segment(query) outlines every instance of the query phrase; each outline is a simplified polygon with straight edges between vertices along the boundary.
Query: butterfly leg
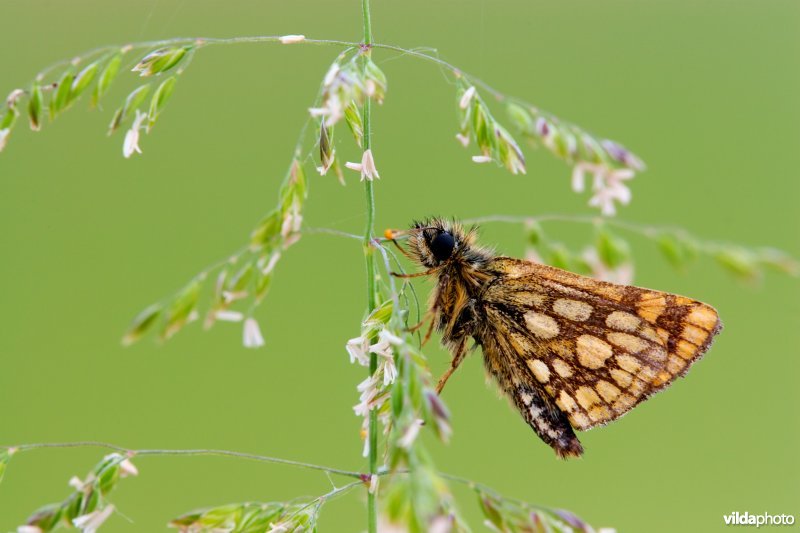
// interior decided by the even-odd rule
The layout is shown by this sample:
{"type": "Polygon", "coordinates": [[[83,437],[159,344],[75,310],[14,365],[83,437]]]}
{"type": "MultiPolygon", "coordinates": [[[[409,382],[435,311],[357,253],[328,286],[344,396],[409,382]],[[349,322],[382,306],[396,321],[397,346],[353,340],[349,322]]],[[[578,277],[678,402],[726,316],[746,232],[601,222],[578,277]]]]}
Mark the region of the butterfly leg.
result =
{"type": "Polygon", "coordinates": [[[410,274],[394,272],[389,272],[393,277],[400,278],[413,278],[431,275],[432,274],[439,270],[439,266],[422,272],[412,273],[410,274]]]}
{"type": "Polygon", "coordinates": [[[423,338],[420,346],[423,347],[430,340],[434,327],[434,319],[431,319],[429,326],[423,338]]]}
{"type": "Polygon", "coordinates": [[[402,254],[413,261],[416,261],[417,259],[414,255],[409,252],[404,248],[393,238],[392,237],[391,241],[402,254]]]}
{"type": "Polygon", "coordinates": [[[426,311],[422,319],[417,323],[407,328],[407,331],[412,333],[417,331],[423,326],[430,320],[432,319],[434,313],[433,309],[428,309],[430,310],[426,311]]]}
{"type": "Polygon", "coordinates": [[[440,394],[450,376],[456,370],[463,360],[467,352],[466,346],[467,342],[467,337],[464,337],[459,343],[454,353],[450,368],[443,374],[438,383],[436,389],[437,394],[440,394]]]}
{"type": "Polygon", "coordinates": [[[435,322],[435,309],[432,308],[427,311],[424,316],[422,320],[416,324],[412,326],[408,327],[407,331],[412,333],[418,330],[428,322],[428,327],[425,334],[422,339],[420,346],[424,346],[430,339],[434,328],[435,322]]]}

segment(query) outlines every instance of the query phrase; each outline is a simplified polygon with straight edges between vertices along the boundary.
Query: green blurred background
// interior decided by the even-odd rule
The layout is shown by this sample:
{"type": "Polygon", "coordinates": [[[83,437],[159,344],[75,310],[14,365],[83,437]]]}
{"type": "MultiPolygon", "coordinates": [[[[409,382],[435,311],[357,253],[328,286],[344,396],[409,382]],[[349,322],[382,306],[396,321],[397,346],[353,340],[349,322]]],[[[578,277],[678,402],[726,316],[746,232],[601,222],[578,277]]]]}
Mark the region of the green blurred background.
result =
{"type": "MultiPolygon", "coordinates": [[[[342,345],[357,332],[365,303],[360,244],[326,235],[307,235],[280,262],[272,292],[258,313],[268,345],[260,351],[244,350],[238,325],[222,324],[207,333],[195,325],[162,347],[149,340],[124,350],[118,339],[136,311],[181,287],[195,272],[239,247],[256,221],[273,205],[299,128],[335,48],[262,44],[204,48],[182,78],[156,129],[142,140],[143,157],[121,158],[122,136],[104,136],[110,114],[74,109],[36,136],[19,127],[0,160],[0,356],[0,444],[98,439],[134,448],[225,448],[365,470],[353,405],[364,369],[350,365],[342,345]]],[[[511,93],[634,149],[650,166],[632,184],[634,200],[620,218],[645,223],[682,225],[701,237],[784,248],[799,256],[800,89],[800,3],[788,1],[661,1],[374,0],[374,37],[380,42],[437,48],[445,59],[511,93]]],[[[429,443],[440,469],[487,483],[508,495],[572,510],[596,525],[617,527],[621,532],[714,531],[723,529],[722,514],[738,511],[799,514],[799,281],[771,274],[757,287],[738,284],[706,260],[679,274],[662,261],[651,243],[634,239],[638,284],[690,295],[716,305],[727,327],[711,351],[689,376],[613,425],[584,434],[585,459],[561,462],[485,383],[479,355],[470,358],[450,383],[445,396],[453,415],[454,436],[449,446],[429,443]]],[[[435,66],[377,50],[375,58],[390,79],[387,100],[374,116],[374,150],[382,179],[376,184],[379,229],[431,214],[471,217],[491,214],[594,213],[569,188],[569,168],[542,151],[529,152],[528,176],[511,176],[491,166],[474,165],[453,138],[457,128],[453,87],[435,66]]],[[[42,66],[101,44],[177,36],[220,36],[302,33],[310,37],[360,39],[359,1],[146,0],[141,2],[4,0],[0,38],[0,91],[26,84],[42,66]]],[[[278,500],[325,493],[331,485],[324,475],[221,458],[149,458],[137,460],[141,475],[122,482],[112,499],[131,521],[112,517],[104,531],[162,531],[168,519],[192,508],[244,500],[278,500]]],[[[69,476],[84,475],[105,451],[81,450],[34,451],[15,456],[0,489],[0,530],[11,530],[39,505],[66,497],[69,476]]],[[[352,173],[345,188],[332,177],[312,177],[307,224],[359,233],[364,223],[363,193],[352,173]]],[[[363,531],[363,498],[355,493],[324,507],[321,525],[327,531],[363,531]]],[[[482,239],[509,255],[522,255],[523,241],[519,227],[488,225],[482,239]]],[[[591,238],[589,227],[550,226],[550,234],[576,246],[591,238]]],[[[480,519],[473,496],[458,489],[462,511],[480,531],[480,519]]],[[[447,366],[448,355],[433,342],[426,351],[437,374],[447,366]]],[[[134,78],[122,75],[106,107],[122,99],[134,78]]],[[[338,152],[351,161],[356,155],[348,138],[338,152]]]]}

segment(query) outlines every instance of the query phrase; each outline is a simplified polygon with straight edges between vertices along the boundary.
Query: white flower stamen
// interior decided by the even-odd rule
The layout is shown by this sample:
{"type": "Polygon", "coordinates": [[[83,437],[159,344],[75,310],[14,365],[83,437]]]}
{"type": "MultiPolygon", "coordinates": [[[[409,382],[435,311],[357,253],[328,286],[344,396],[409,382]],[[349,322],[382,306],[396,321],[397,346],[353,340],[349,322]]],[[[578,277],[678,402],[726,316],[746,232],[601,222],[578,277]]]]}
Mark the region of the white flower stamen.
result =
{"type": "Polygon", "coordinates": [[[572,175],[571,182],[572,190],[577,193],[582,193],[585,189],[585,173],[592,166],[585,162],[579,162],[574,165],[572,175]]]}
{"type": "Polygon", "coordinates": [[[370,98],[374,97],[377,88],[375,82],[371,79],[367,79],[365,83],[365,94],[370,98]]]}
{"type": "Polygon", "coordinates": [[[370,149],[363,152],[361,163],[351,162],[346,162],[345,166],[350,169],[360,173],[361,177],[361,181],[367,180],[372,181],[376,178],[380,178],[380,177],[375,165],[374,158],[370,149]]]}
{"type": "Polygon", "coordinates": [[[247,298],[249,294],[247,291],[223,291],[222,293],[223,299],[226,304],[229,304],[235,301],[247,298]]]}
{"type": "Polygon", "coordinates": [[[370,149],[366,149],[363,154],[361,164],[361,182],[365,179],[372,181],[380,176],[376,167],[373,155],[370,149]]]}
{"type": "Polygon", "coordinates": [[[392,333],[388,330],[384,329],[379,334],[379,339],[386,341],[391,344],[397,346],[401,346],[405,344],[404,340],[398,336],[392,333]]]}
{"type": "Polygon", "coordinates": [[[97,510],[90,513],[79,516],[72,520],[73,525],[84,533],[95,533],[114,511],[114,506],[110,504],[101,510],[97,510]]]}
{"type": "Polygon", "coordinates": [[[355,414],[362,417],[367,417],[370,411],[381,405],[386,398],[386,394],[380,394],[378,387],[378,383],[374,376],[370,376],[357,386],[357,390],[361,393],[359,398],[360,402],[353,407],[355,414]]]}
{"type": "Polygon", "coordinates": [[[143,121],[149,116],[137,109],[136,112],[136,116],[131,127],[126,134],[123,145],[123,154],[125,158],[130,158],[133,153],[137,153],[141,154],[142,152],[139,146],[140,131],[142,128],[143,121]]]}
{"type": "Polygon", "coordinates": [[[459,102],[459,107],[462,109],[467,109],[476,92],[476,88],[474,86],[470,86],[463,94],[459,102]]]}
{"type": "Polygon", "coordinates": [[[215,312],[215,319],[226,322],[238,322],[243,321],[244,317],[243,313],[237,311],[227,310],[220,310],[215,312]]]}
{"type": "Polygon", "coordinates": [[[243,336],[243,343],[246,348],[259,348],[265,344],[258,322],[254,318],[250,317],[244,321],[243,336]]]}
{"type": "Polygon", "coordinates": [[[6,103],[7,107],[12,108],[16,106],[18,100],[25,94],[24,90],[18,88],[13,90],[6,99],[6,103]]]}
{"type": "Polygon", "coordinates": [[[327,87],[331,85],[336,77],[340,70],[340,67],[338,63],[333,63],[327,72],[323,80],[323,85],[327,87]]]}
{"type": "Polygon", "coordinates": [[[589,200],[589,206],[600,207],[602,215],[611,216],[616,213],[615,201],[625,205],[631,201],[632,195],[630,189],[623,183],[635,177],[635,171],[629,168],[612,168],[605,164],[598,164],[585,162],[577,162],[573,169],[571,184],[573,191],[579,193],[584,191],[586,174],[590,172],[593,176],[592,185],[593,196],[589,200]]]}
{"type": "Polygon", "coordinates": [[[283,44],[291,44],[303,42],[305,39],[305,35],[286,35],[279,37],[279,41],[283,44]]]}
{"type": "Polygon", "coordinates": [[[270,523],[270,528],[266,533],[287,533],[295,529],[295,524],[288,521],[276,523],[270,523]]]}
{"type": "Polygon", "coordinates": [[[137,467],[132,463],[130,459],[125,459],[119,464],[120,468],[120,477],[138,476],[139,473],[137,467]]]}
{"type": "Polygon", "coordinates": [[[83,491],[86,485],[80,478],[76,476],[72,476],[69,481],[68,485],[77,491],[83,491]]]}
{"type": "Polygon", "coordinates": [[[415,419],[409,426],[406,430],[403,435],[398,442],[398,445],[403,448],[408,449],[412,446],[413,442],[415,441],[424,422],[422,419],[415,419]]]}
{"type": "Polygon", "coordinates": [[[1,153],[7,144],[8,139],[11,130],[8,128],[3,128],[5,129],[0,129],[0,151],[1,153]]]}
{"type": "Polygon", "coordinates": [[[298,233],[301,229],[303,217],[300,213],[300,205],[295,200],[283,220],[281,230],[281,236],[286,240],[290,235],[298,233]]]}
{"type": "Polygon", "coordinates": [[[311,116],[313,117],[326,116],[330,114],[330,110],[327,108],[309,108],[308,110],[311,116]]]}
{"type": "Polygon", "coordinates": [[[266,276],[266,275],[270,274],[276,265],[281,256],[280,252],[274,252],[270,257],[266,265],[262,270],[262,274],[266,276]]]}
{"type": "Polygon", "coordinates": [[[617,201],[626,206],[630,201],[632,196],[630,189],[622,182],[634,178],[634,171],[626,168],[618,169],[610,169],[604,166],[600,171],[596,171],[593,188],[594,194],[589,202],[589,206],[600,207],[603,215],[610,216],[614,215],[616,211],[614,202],[617,201]]]}
{"type": "Polygon", "coordinates": [[[350,357],[350,363],[357,362],[362,366],[369,366],[369,357],[368,353],[369,349],[368,339],[362,336],[347,340],[346,349],[350,357]]]}

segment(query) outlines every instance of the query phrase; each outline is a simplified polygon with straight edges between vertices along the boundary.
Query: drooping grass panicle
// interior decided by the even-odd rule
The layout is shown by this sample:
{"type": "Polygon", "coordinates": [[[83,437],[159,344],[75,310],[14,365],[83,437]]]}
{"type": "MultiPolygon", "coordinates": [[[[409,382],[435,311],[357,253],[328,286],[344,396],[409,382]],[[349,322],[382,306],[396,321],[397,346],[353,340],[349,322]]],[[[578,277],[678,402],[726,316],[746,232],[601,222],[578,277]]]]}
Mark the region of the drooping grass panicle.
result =
{"type": "Polygon", "coordinates": [[[117,453],[113,453],[104,457],[83,480],[76,476],[71,479],[69,485],[75,490],[62,502],[47,505],[34,512],[18,530],[18,533],[45,533],[61,526],[74,527],[86,532],[96,531],[115,511],[115,507],[107,499],[108,494],[115,488],[120,479],[138,475],[138,470],[127,456],[117,453]]]}
{"type": "Polygon", "coordinates": [[[634,249],[629,240],[628,234],[643,238],[656,247],[666,262],[679,271],[685,271],[701,258],[711,259],[725,271],[741,281],[756,282],[762,279],[768,270],[796,277],[800,275],[800,261],[784,251],[770,247],[752,246],[702,239],[684,229],[670,226],[657,226],[597,217],[562,215],[545,215],[526,217],[498,215],[465,220],[464,223],[483,224],[494,222],[519,224],[523,230],[526,246],[525,255],[528,259],[614,282],[629,284],[634,281],[634,249]],[[550,233],[543,226],[556,223],[576,223],[585,225],[590,229],[587,245],[574,249],[552,238],[550,233]]]}
{"type": "Polygon", "coordinates": [[[466,87],[462,84],[458,99],[458,107],[461,115],[460,130],[456,137],[459,142],[466,148],[471,142],[475,142],[480,153],[473,156],[473,161],[477,163],[487,163],[493,161],[503,165],[512,174],[526,174],[525,158],[518,144],[503,126],[493,117],[489,108],[485,103],[474,85],[466,87]]]}
{"type": "MultiPolygon", "coordinates": [[[[387,88],[387,78],[383,72],[366,53],[365,49],[359,49],[359,53],[355,54],[344,53],[332,64],[323,79],[320,105],[309,109],[310,115],[318,120],[318,142],[320,165],[317,170],[323,176],[332,168],[340,181],[344,183],[341,166],[336,158],[335,141],[334,133],[336,124],[344,120],[352,134],[358,148],[363,148],[364,124],[361,109],[367,99],[383,104],[387,88]]],[[[372,150],[368,147],[363,153],[361,163],[346,162],[346,167],[359,172],[362,179],[372,180],[380,177],[376,167],[372,150]]]]}
{"type": "Polygon", "coordinates": [[[332,498],[350,491],[362,482],[356,481],[335,489],[308,502],[297,502],[289,503],[279,502],[257,503],[252,502],[231,504],[188,512],[170,521],[169,526],[185,533],[227,531],[284,533],[293,532],[316,531],[319,514],[323,505],[332,498]]]}
{"type": "Polygon", "coordinates": [[[264,344],[263,336],[253,313],[255,309],[264,299],[271,285],[275,268],[282,254],[301,238],[302,212],[308,192],[308,185],[302,163],[295,158],[290,165],[280,190],[276,207],[262,218],[251,233],[249,244],[226,260],[202,271],[174,296],[148,307],[135,318],[123,338],[123,344],[131,345],[160,323],[160,338],[166,341],[188,324],[204,316],[204,325],[207,330],[217,322],[243,322],[243,344],[247,347],[257,348],[264,344]],[[215,274],[210,300],[204,310],[200,308],[202,293],[207,287],[211,274],[215,274]]]}
{"type": "Polygon", "coordinates": [[[0,449],[0,482],[2,482],[4,475],[12,456],[17,452],[17,448],[11,447],[9,448],[4,448],[0,449]]]}

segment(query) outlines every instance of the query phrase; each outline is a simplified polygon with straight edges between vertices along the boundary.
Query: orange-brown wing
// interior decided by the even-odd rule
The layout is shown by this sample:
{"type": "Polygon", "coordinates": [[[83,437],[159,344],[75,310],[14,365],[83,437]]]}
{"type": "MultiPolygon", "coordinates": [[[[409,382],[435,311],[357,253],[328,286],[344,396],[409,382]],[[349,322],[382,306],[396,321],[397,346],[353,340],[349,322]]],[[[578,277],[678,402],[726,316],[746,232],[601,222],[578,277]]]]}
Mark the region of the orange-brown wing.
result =
{"type": "Polygon", "coordinates": [[[489,267],[499,276],[487,289],[482,299],[492,336],[505,336],[508,345],[524,363],[537,384],[568,417],[572,426],[582,431],[615,420],[651,395],[665,388],[677,377],[685,374],[693,363],[707,350],[721,326],[717,312],[709,305],[678,295],[604,282],[540,264],[498,256],[489,267]]]}

